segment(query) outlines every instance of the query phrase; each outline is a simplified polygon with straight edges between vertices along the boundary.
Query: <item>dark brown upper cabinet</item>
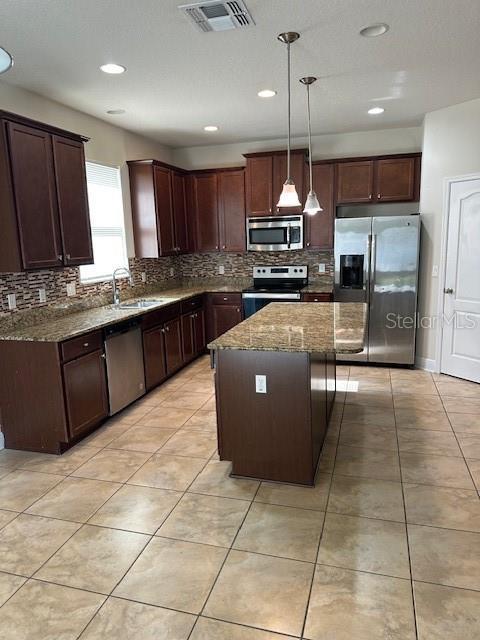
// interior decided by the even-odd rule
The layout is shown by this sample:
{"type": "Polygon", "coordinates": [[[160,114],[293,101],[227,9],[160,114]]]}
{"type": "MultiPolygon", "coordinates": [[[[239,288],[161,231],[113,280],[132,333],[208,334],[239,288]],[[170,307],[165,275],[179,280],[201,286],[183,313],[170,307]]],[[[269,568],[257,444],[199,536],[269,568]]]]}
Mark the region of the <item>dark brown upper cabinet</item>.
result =
{"type": "Polygon", "coordinates": [[[185,181],[185,173],[155,160],[128,161],[136,257],[141,258],[154,258],[182,253],[189,250],[187,226],[187,215],[185,181]]]}
{"type": "Polygon", "coordinates": [[[86,185],[86,176],[83,144],[86,138],[6,112],[0,112],[0,224],[2,231],[0,235],[0,271],[20,271],[92,263],[93,257],[86,185]]]}
{"type": "Polygon", "coordinates": [[[336,177],[337,187],[336,200],[337,204],[360,203],[366,203],[371,202],[374,198],[373,186],[374,172],[374,162],[371,160],[340,163],[337,166],[337,173],[336,177]]]}
{"type": "Polygon", "coordinates": [[[55,170],[60,226],[63,245],[64,264],[69,266],[93,263],[93,253],[90,222],[88,211],[88,202],[84,152],[83,143],[53,135],[53,153],[55,170]]]}
{"type": "MultiPolygon", "coordinates": [[[[287,151],[278,151],[277,152],[245,154],[246,162],[246,216],[261,216],[289,214],[303,211],[303,206],[279,209],[275,206],[280,196],[287,173],[287,151]]],[[[306,149],[300,149],[291,151],[291,173],[299,195],[300,201],[302,201],[304,189],[305,163],[306,149]]]]}
{"type": "Polygon", "coordinates": [[[416,188],[416,158],[412,157],[405,158],[396,158],[384,159],[376,161],[375,166],[376,197],[378,201],[386,202],[399,201],[408,201],[414,199],[416,188]]]}
{"type": "Polygon", "coordinates": [[[196,249],[200,252],[220,251],[218,215],[218,178],[216,172],[209,172],[207,173],[199,173],[193,176],[194,202],[195,208],[196,230],[196,249]]]}
{"type": "Polygon", "coordinates": [[[374,203],[385,202],[405,202],[419,199],[420,169],[420,163],[421,153],[405,155],[381,157],[336,162],[336,204],[374,203]]]}
{"type": "Polygon", "coordinates": [[[329,250],[333,249],[335,209],[334,204],[334,163],[326,164],[321,164],[314,164],[312,168],[313,188],[317,195],[319,203],[323,210],[313,215],[305,214],[305,247],[308,249],[316,249],[329,250]]]}
{"type": "Polygon", "coordinates": [[[218,173],[218,203],[220,247],[222,251],[241,252],[246,251],[246,227],[245,204],[245,171],[241,169],[234,171],[224,171],[218,173]]]}
{"type": "Polygon", "coordinates": [[[244,168],[228,170],[216,170],[196,173],[193,178],[196,226],[196,249],[201,252],[222,251],[243,252],[246,248],[245,205],[245,173],[244,168]]]}
{"type": "Polygon", "coordinates": [[[175,247],[177,252],[182,253],[186,253],[190,248],[187,230],[187,218],[186,195],[186,176],[178,172],[172,172],[172,197],[173,207],[175,247]]]}
{"type": "Polygon", "coordinates": [[[267,156],[247,156],[246,175],[246,194],[247,216],[267,216],[272,214],[272,209],[273,205],[272,198],[273,166],[273,156],[265,155],[267,156]]]}

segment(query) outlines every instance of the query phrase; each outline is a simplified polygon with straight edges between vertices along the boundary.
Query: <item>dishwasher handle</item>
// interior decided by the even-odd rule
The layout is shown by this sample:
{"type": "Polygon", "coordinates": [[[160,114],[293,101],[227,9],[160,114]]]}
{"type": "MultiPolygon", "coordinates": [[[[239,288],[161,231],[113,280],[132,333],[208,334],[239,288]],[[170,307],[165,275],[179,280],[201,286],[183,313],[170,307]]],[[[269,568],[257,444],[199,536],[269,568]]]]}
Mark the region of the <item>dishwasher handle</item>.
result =
{"type": "Polygon", "coordinates": [[[131,320],[128,320],[105,328],[105,339],[108,340],[116,336],[127,332],[140,327],[140,321],[135,319],[131,320]]]}

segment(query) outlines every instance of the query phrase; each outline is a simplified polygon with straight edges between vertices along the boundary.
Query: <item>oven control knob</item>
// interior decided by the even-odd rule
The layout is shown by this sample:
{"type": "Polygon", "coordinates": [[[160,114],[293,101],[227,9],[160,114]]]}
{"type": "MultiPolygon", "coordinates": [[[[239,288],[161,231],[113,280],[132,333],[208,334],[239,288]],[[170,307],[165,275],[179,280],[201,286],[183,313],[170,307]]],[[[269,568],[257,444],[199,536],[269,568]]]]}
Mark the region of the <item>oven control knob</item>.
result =
{"type": "Polygon", "coordinates": [[[266,269],[263,269],[263,273],[266,273],[266,269]]]}
{"type": "Polygon", "coordinates": [[[297,269],[295,267],[294,272],[295,273],[297,273],[297,269]]]}

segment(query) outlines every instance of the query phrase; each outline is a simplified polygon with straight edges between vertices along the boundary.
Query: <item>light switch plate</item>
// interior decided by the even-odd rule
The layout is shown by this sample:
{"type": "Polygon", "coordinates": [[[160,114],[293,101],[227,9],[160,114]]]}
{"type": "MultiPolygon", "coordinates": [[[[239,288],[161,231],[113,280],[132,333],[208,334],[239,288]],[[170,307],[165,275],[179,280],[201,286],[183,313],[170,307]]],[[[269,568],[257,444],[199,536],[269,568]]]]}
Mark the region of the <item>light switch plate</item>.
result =
{"type": "Polygon", "coordinates": [[[325,273],[326,271],[326,267],[324,263],[320,263],[318,266],[318,272],[321,273],[325,273]]]}
{"type": "Polygon", "coordinates": [[[74,282],[70,282],[72,283],[67,283],[66,289],[67,291],[67,296],[72,297],[76,295],[76,286],[74,282]]]}
{"type": "Polygon", "coordinates": [[[174,275],[174,269],[172,266],[170,269],[170,273],[169,271],[171,277],[175,276],[174,275]]]}
{"type": "Polygon", "coordinates": [[[45,303],[46,301],[46,292],[45,288],[40,288],[39,290],[38,288],[39,302],[41,303],[45,303]]]}
{"type": "Polygon", "coordinates": [[[224,275],[225,273],[225,269],[224,265],[219,265],[218,268],[218,274],[220,275],[224,275]]]}
{"type": "Polygon", "coordinates": [[[260,393],[265,394],[267,393],[266,376],[267,375],[255,375],[256,391],[256,393],[260,393]]]}
{"type": "Polygon", "coordinates": [[[14,294],[8,294],[7,296],[8,306],[9,310],[14,310],[16,307],[16,295],[14,294]]]}
{"type": "Polygon", "coordinates": [[[141,279],[142,283],[146,283],[147,279],[147,277],[146,272],[141,272],[141,279]]]}

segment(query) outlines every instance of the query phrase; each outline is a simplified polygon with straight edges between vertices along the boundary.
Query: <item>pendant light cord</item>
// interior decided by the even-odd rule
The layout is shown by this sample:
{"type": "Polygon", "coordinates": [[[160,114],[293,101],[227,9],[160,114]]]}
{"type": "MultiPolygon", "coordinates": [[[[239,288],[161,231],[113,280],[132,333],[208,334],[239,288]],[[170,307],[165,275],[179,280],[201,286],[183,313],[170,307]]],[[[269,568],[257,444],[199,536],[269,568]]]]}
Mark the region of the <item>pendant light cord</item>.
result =
{"type": "Polygon", "coordinates": [[[291,146],[290,142],[291,138],[291,86],[290,53],[290,42],[288,42],[287,47],[287,54],[288,70],[287,77],[288,109],[288,130],[287,153],[287,181],[291,180],[290,169],[290,156],[291,146]]]}
{"type": "Polygon", "coordinates": [[[311,124],[310,101],[310,96],[309,92],[310,90],[310,86],[311,85],[307,84],[307,103],[308,125],[308,133],[309,155],[309,171],[310,187],[310,191],[312,191],[313,183],[312,158],[312,152],[311,129],[311,124]]]}

